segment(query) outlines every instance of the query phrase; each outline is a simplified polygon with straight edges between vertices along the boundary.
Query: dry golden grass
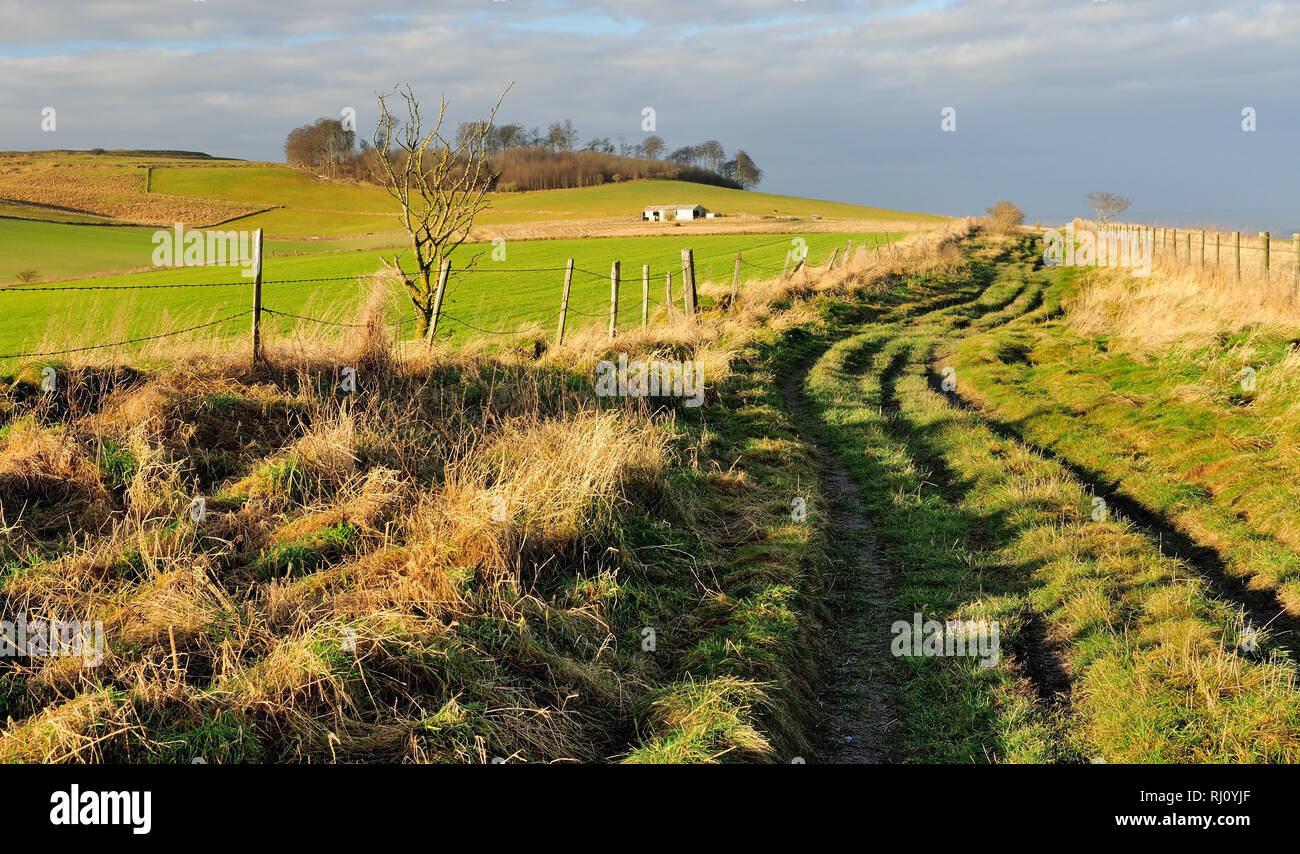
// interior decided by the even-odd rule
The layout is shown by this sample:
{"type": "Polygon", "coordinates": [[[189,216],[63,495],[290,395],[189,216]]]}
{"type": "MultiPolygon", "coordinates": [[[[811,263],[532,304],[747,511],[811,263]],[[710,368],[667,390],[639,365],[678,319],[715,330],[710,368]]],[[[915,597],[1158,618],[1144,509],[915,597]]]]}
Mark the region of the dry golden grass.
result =
{"type": "Polygon", "coordinates": [[[47,206],[57,209],[109,217],[132,223],[167,226],[180,221],[194,228],[207,227],[266,209],[262,206],[223,200],[194,198],[144,192],[144,167],[117,164],[64,163],[20,155],[0,156],[0,199],[47,206]]]}
{"type": "MultiPolygon", "coordinates": [[[[761,722],[774,714],[766,683],[726,677],[655,694],[678,674],[615,633],[620,619],[669,620],[685,638],[698,637],[726,615],[715,580],[673,534],[653,551],[628,548],[628,525],[683,533],[696,543],[730,541],[769,503],[728,460],[695,483],[740,493],[728,516],[693,520],[677,477],[704,464],[709,440],[684,445],[676,407],[595,399],[589,384],[595,361],[616,352],[700,361],[710,389],[726,382],[736,350],[757,327],[781,328],[816,317],[806,297],[881,287],[889,273],[944,262],[959,227],[874,256],[862,250],[832,270],[804,270],[785,281],[746,282],[734,307],[727,287],[709,288],[718,306],[695,322],[677,316],[609,340],[594,330],[575,334],[560,348],[447,349],[394,343],[380,322],[381,282],[366,316],[375,321],[338,339],[303,333],[267,349],[267,364],[254,371],[223,342],[196,338],[156,345],[139,371],[114,352],[94,351],[64,370],[57,403],[15,384],[0,401],[9,421],[0,446],[0,517],[10,569],[0,582],[6,613],[103,622],[109,646],[96,669],[65,658],[11,659],[0,664],[0,681],[25,688],[8,701],[0,751],[2,761],[317,761],[486,761],[490,758],[601,761],[630,751],[634,721],[643,719],[657,756],[701,759],[695,740],[719,740],[739,757],[761,758],[772,748],[761,722]],[[338,390],[339,367],[357,368],[357,392],[338,390]],[[205,498],[206,519],[192,519],[193,498],[205,498]]],[[[787,672],[771,678],[798,683],[803,676],[787,672]]]]}
{"type": "MultiPolygon", "coordinates": [[[[498,237],[514,240],[629,237],[670,235],[676,237],[695,235],[760,234],[790,234],[794,224],[790,221],[768,220],[754,216],[705,219],[675,223],[652,223],[633,218],[570,220],[552,220],[543,222],[507,223],[476,227],[471,233],[471,240],[486,242],[498,237]]],[[[846,232],[879,233],[923,231],[934,227],[935,223],[904,220],[885,220],[799,219],[797,225],[799,233],[831,233],[846,232]]]]}
{"type": "Polygon", "coordinates": [[[1175,341],[1194,346],[1205,344],[1222,332],[1235,333],[1250,329],[1277,330],[1300,326],[1300,300],[1278,274],[1267,278],[1258,271],[1246,270],[1239,281],[1229,269],[1201,269],[1197,263],[1157,257],[1150,276],[1136,277],[1125,268],[1101,268],[1090,275],[1089,286],[1068,306],[1073,327],[1084,334],[1117,334],[1130,345],[1148,354],[1167,350],[1175,341]]]}

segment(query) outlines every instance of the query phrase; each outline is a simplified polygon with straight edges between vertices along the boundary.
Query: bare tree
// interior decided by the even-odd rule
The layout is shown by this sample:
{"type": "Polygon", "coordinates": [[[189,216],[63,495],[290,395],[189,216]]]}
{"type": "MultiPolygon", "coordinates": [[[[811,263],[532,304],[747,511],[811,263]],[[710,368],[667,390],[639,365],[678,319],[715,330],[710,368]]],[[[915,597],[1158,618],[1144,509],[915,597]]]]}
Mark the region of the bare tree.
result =
{"type": "Polygon", "coordinates": [[[731,176],[744,190],[761,183],[763,173],[745,151],[739,150],[736,154],[731,170],[731,176]]]}
{"type": "Polygon", "coordinates": [[[1010,233],[1023,223],[1024,213],[1017,205],[1008,200],[1000,200],[985,210],[993,221],[995,231],[1003,233],[1010,233]]]}
{"type": "Polygon", "coordinates": [[[646,137],[642,144],[645,157],[649,159],[657,159],[662,152],[666,149],[666,143],[662,138],[656,135],[651,135],[646,137]]]}
{"type": "Polygon", "coordinates": [[[548,126],[546,138],[548,144],[552,150],[558,152],[576,150],[578,143],[578,132],[571,119],[566,119],[562,122],[555,122],[548,126]]]}
{"type": "Polygon", "coordinates": [[[287,161],[291,164],[322,170],[331,177],[336,177],[341,165],[355,160],[355,132],[345,129],[340,120],[326,117],[318,119],[312,124],[296,128],[289,133],[284,146],[287,161]]]}
{"type": "Polygon", "coordinates": [[[1131,206],[1132,202],[1127,198],[1110,192],[1093,192],[1086,195],[1085,200],[1094,213],[1097,220],[1103,222],[1109,222],[1131,206]]]}
{"type": "Polygon", "coordinates": [[[708,140],[698,146],[703,167],[717,174],[722,174],[723,168],[726,161],[725,149],[718,140],[708,140]]]}
{"type": "Polygon", "coordinates": [[[399,277],[416,312],[421,336],[429,335],[435,323],[435,302],[438,272],[443,261],[467,239],[475,217],[491,203],[485,198],[493,179],[488,161],[492,125],[497,111],[513,84],[509,84],[485,121],[462,125],[453,145],[441,135],[448,106],[445,96],[441,98],[437,119],[431,130],[425,131],[419,103],[408,84],[385,94],[377,93],[380,117],[373,136],[374,148],[386,189],[402,208],[399,218],[410,237],[414,260],[414,271],[402,270],[400,252],[390,262],[399,277]],[[400,93],[408,115],[402,124],[390,110],[387,100],[400,93]]]}

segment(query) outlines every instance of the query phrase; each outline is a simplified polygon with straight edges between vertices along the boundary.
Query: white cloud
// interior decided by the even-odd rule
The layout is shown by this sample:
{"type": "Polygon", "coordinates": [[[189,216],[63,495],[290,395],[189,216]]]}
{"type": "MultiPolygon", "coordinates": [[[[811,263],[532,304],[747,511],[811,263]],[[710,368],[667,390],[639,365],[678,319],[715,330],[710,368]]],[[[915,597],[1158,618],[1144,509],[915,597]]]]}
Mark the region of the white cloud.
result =
{"type": "Polygon", "coordinates": [[[656,107],[660,133],[674,146],[709,138],[749,150],[769,175],[764,189],[917,209],[973,213],[1000,195],[1020,199],[1034,218],[1073,213],[1083,192],[1105,185],[1176,216],[1207,217],[1249,191],[1260,207],[1294,211],[1300,190],[1288,161],[1300,138],[1300,71],[1292,56],[1300,38],[1300,19],[1289,5],[1185,0],[955,0],[951,3],[758,0],[624,2],[440,0],[436,9],[415,0],[276,2],[230,0],[27,4],[0,0],[1,148],[180,147],[239,157],[276,159],[288,129],[353,105],[363,130],[373,121],[373,90],[408,81],[428,100],[444,90],[453,101],[454,118],[466,119],[485,109],[510,79],[518,82],[501,115],[531,125],[571,117],[583,134],[639,139],[641,107],[656,107]],[[49,104],[59,108],[58,140],[39,131],[40,109],[49,104]],[[1255,184],[1196,182],[1208,164],[1255,184]],[[1259,132],[1240,134],[1237,115],[1248,104],[1260,110],[1259,132]],[[958,108],[958,133],[940,134],[939,109],[958,108]],[[575,21],[589,22],[590,32],[575,32],[575,21]]]}

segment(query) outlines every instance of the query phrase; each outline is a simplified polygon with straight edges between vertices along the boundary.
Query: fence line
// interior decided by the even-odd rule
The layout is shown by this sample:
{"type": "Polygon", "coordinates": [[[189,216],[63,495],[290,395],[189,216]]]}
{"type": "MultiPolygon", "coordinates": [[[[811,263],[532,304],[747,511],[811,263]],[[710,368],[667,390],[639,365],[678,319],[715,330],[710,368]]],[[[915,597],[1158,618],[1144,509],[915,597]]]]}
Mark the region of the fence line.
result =
{"type": "Polygon", "coordinates": [[[63,355],[122,346],[170,337],[214,326],[252,314],[254,310],[250,309],[214,321],[164,333],[134,338],[108,344],[92,345],[56,351],[16,354],[0,355],[0,359],[30,358],[63,355]]]}
{"type": "MultiPolygon", "coordinates": [[[[619,305],[621,262],[613,262],[609,275],[577,267],[570,258],[564,267],[481,268],[472,266],[452,272],[449,259],[441,264],[433,309],[429,316],[427,338],[431,346],[439,319],[443,318],[469,330],[489,335],[532,334],[557,321],[556,345],[563,342],[566,316],[571,312],[590,319],[608,318],[610,339],[617,335],[620,311],[635,311],[637,305],[619,305]],[[521,324],[513,329],[487,329],[443,309],[443,298],[454,294],[469,276],[507,273],[564,273],[564,280],[560,308],[545,318],[521,324]],[[570,304],[569,289],[573,273],[611,282],[609,309],[591,313],[570,304]],[[459,279],[448,294],[447,281],[453,276],[459,279]]],[[[240,281],[201,283],[12,286],[0,289],[0,296],[22,292],[111,291],[253,287],[253,307],[215,320],[170,331],[101,344],[49,351],[2,354],[0,360],[52,357],[119,347],[179,336],[251,316],[253,365],[263,362],[261,344],[261,318],[262,314],[338,328],[359,329],[369,324],[332,320],[284,311],[262,304],[262,286],[293,284],[355,281],[359,276],[330,276],[284,279],[262,279],[262,230],[255,233],[254,274],[240,281]]],[[[642,265],[642,297],[640,304],[642,326],[648,325],[650,306],[679,310],[693,321],[699,313],[696,279],[697,264],[709,259],[696,259],[691,248],[682,248],[682,289],[679,299],[672,296],[672,270],[666,273],[665,302],[650,297],[650,265],[642,265]]],[[[744,253],[786,242],[787,235],[780,239],[735,252],[730,307],[738,305],[741,267],[779,274],[784,279],[808,269],[807,253],[787,252],[785,264],[780,267],[744,259],[744,253]],[[792,270],[789,262],[797,260],[792,270]]],[[[834,247],[825,268],[832,269],[842,249],[834,247]]],[[[397,325],[399,329],[419,321],[420,317],[407,317],[397,325]]],[[[544,284],[528,290],[536,294],[551,287],[544,284]]],[[[853,241],[842,250],[846,259],[853,241]]],[[[876,249],[880,248],[879,237],[875,237],[876,249]]]]}
{"type": "MultiPolygon", "coordinates": [[[[1264,279],[1267,287],[1272,290],[1276,280],[1291,280],[1291,298],[1300,301],[1300,233],[1294,233],[1289,241],[1274,241],[1271,232],[1259,231],[1254,246],[1244,242],[1242,231],[1223,232],[1205,229],[1183,229],[1123,223],[1106,223],[1078,220],[1091,230],[1112,234],[1121,239],[1127,237],[1131,247],[1138,238],[1151,244],[1153,258],[1165,265],[1214,271],[1216,275],[1225,271],[1230,271],[1234,281],[1240,281],[1245,273],[1252,273],[1264,279]],[[1290,263],[1274,263],[1274,256],[1290,256],[1290,263]],[[1243,269],[1243,251],[1251,262],[1249,269],[1243,269]]],[[[1099,251],[1096,258],[1100,264],[1101,256],[1099,251]]]]}

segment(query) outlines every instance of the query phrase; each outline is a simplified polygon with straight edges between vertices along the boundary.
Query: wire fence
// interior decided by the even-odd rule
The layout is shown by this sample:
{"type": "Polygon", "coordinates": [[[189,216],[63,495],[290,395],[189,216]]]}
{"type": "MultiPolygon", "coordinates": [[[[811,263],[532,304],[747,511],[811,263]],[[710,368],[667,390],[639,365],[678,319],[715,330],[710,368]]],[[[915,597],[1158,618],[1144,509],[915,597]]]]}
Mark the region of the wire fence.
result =
{"type": "Polygon", "coordinates": [[[1127,223],[1105,223],[1076,219],[1079,225],[1097,235],[1096,259],[1099,264],[1108,263],[1111,255],[1119,255],[1127,248],[1130,263],[1135,267],[1134,254],[1150,251],[1153,262],[1183,270],[1203,270],[1224,277],[1231,275],[1234,280],[1250,277],[1261,279],[1270,287],[1284,287],[1289,284],[1293,295],[1300,298],[1300,232],[1283,240],[1264,230],[1253,236],[1237,231],[1224,231],[1212,229],[1183,229],[1127,223]]]}
{"type": "MultiPolygon", "coordinates": [[[[609,274],[574,266],[571,259],[566,266],[486,267],[473,263],[456,271],[447,266],[438,280],[437,310],[428,317],[408,316],[400,320],[363,323],[324,317],[263,304],[264,286],[315,285],[359,280],[363,275],[263,279],[260,252],[253,275],[230,281],[203,282],[17,285],[0,288],[0,311],[4,311],[4,298],[30,293],[187,290],[194,291],[248,288],[253,292],[253,307],[211,320],[161,332],[128,337],[104,343],[0,354],[3,361],[56,357],[131,346],[216,328],[251,316],[255,362],[260,356],[262,316],[344,330],[355,330],[382,323],[403,330],[415,323],[422,326],[431,339],[442,320],[479,335],[504,336],[532,335],[556,328],[557,343],[561,343],[567,315],[610,322],[611,335],[627,316],[647,320],[652,308],[692,316],[699,311],[696,289],[696,269],[713,261],[734,258],[733,295],[740,282],[742,269],[764,276],[792,274],[807,266],[807,248],[787,251],[784,263],[780,265],[744,258],[744,252],[754,253],[792,240],[789,235],[737,251],[696,259],[691,249],[684,249],[682,269],[655,269],[643,264],[641,274],[652,284],[634,299],[619,299],[619,288],[634,285],[633,277],[624,280],[614,264],[609,274]],[[471,307],[463,286],[477,280],[489,285],[492,292],[507,290],[515,302],[530,305],[513,326],[492,309],[493,323],[484,323],[471,307]],[[570,300],[569,284],[575,277],[585,279],[587,298],[594,280],[611,282],[610,300],[600,299],[594,312],[570,300]],[[538,318],[532,309],[547,293],[555,295],[558,307],[538,318]],[[651,296],[661,283],[667,283],[666,300],[651,296]],[[529,279],[542,274],[556,275],[554,282],[529,279]],[[564,278],[563,297],[557,292],[561,274],[564,278]],[[500,275],[515,277],[501,282],[500,275]],[[679,291],[673,293],[674,277],[679,291]]],[[[832,265],[841,250],[837,246],[824,263],[832,265]]],[[[476,292],[481,303],[491,294],[488,290],[476,292]]],[[[408,280],[419,279],[408,271],[408,280]]]]}

